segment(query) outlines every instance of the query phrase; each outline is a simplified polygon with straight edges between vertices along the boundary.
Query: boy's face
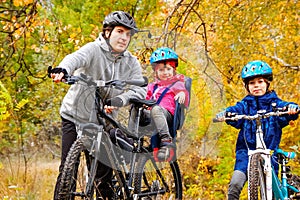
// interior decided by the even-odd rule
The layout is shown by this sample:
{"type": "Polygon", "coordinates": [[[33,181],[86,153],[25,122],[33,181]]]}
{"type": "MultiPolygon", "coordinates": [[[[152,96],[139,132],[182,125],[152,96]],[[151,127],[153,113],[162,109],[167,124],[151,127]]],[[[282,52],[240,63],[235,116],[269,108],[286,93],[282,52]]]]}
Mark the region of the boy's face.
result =
{"type": "Polygon", "coordinates": [[[125,27],[121,26],[116,26],[112,31],[110,37],[109,35],[109,31],[105,32],[107,38],[108,36],[109,38],[109,42],[113,50],[113,52],[121,53],[125,51],[127,48],[131,38],[131,30],[125,27]]]}
{"type": "Polygon", "coordinates": [[[255,78],[249,81],[248,84],[249,93],[254,96],[261,96],[265,94],[267,89],[267,83],[265,79],[261,77],[256,77],[258,78],[255,78]]]}
{"type": "Polygon", "coordinates": [[[156,63],[155,69],[156,75],[158,79],[163,80],[168,80],[166,79],[170,78],[174,76],[174,68],[170,65],[167,63],[166,64],[162,63],[158,63],[157,65],[156,63]]]}

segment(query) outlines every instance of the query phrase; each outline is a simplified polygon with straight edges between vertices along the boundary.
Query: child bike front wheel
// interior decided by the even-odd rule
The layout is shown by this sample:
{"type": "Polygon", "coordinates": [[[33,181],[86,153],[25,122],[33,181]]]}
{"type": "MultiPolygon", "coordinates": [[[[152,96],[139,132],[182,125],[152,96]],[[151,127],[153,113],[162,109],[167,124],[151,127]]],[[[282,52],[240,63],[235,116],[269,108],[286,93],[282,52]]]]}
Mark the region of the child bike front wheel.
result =
{"type": "Polygon", "coordinates": [[[266,183],[264,171],[264,160],[261,155],[262,154],[256,153],[258,154],[253,154],[250,160],[249,175],[249,182],[248,180],[249,188],[249,199],[254,200],[266,200],[267,198],[266,183]]]}

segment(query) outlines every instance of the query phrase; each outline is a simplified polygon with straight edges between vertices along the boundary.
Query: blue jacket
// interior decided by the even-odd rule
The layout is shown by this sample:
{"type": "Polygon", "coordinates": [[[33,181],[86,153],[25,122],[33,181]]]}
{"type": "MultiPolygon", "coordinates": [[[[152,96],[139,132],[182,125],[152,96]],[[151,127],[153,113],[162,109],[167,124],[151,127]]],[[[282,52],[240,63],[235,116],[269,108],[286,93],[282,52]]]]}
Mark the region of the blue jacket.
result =
{"type": "MultiPolygon", "coordinates": [[[[256,131],[256,125],[255,121],[243,120],[244,119],[236,121],[227,121],[227,125],[228,124],[240,130],[237,141],[236,146],[236,161],[234,169],[242,171],[246,174],[247,170],[248,160],[248,148],[253,151],[256,147],[255,133],[256,131]]],[[[262,96],[257,97],[250,95],[248,95],[234,106],[226,108],[226,112],[230,112],[239,114],[252,115],[256,115],[258,110],[265,110],[268,112],[272,111],[271,103],[276,103],[277,107],[281,108],[290,104],[295,104],[291,102],[286,102],[278,98],[278,97],[274,91],[271,91],[262,96]]],[[[266,145],[268,149],[274,150],[278,148],[281,138],[282,132],[282,128],[288,125],[289,121],[297,119],[298,114],[293,115],[277,116],[270,117],[262,120],[262,129],[264,133],[264,140],[266,145]]]]}

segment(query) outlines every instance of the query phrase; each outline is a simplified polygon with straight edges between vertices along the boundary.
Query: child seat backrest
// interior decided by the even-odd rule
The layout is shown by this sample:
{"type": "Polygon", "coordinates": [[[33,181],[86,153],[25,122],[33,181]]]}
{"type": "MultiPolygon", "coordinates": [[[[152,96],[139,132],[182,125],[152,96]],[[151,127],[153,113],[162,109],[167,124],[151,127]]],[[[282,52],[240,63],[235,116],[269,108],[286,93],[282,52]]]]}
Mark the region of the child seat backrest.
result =
{"type": "MultiPolygon", "coordinates": [[[[183,104],[179,104],[177,100],[176,102],[176,105],[174,115],[172,126],[173,127],[168,127],[171,129],[170,132],[171,136],[174,138],[176,135],[177,130],[180,130],[182,127],[184,123],[186,111],[187,107],[183,104]]],[[[188,105],[189,107],[191,96],[191,90],[192,80],[190,77],[186,77],[185,75],[185,86],[187,90],[189,95],[189,100],[188,105]]]]}

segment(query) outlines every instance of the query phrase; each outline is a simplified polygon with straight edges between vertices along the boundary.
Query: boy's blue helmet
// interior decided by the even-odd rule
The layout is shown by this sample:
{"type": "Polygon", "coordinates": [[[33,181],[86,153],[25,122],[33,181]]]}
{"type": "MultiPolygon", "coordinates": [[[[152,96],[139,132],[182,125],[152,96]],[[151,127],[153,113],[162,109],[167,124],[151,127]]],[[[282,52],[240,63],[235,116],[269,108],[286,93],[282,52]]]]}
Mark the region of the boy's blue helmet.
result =
{"type": "Polygon", "coordinates": [[[255,77],[260,76],[265,78],[270,81],[274,80],[273,79],[273,76],[271,67],[265,62],[258,60],[254,61],[252,61],[248,63],[243,67],[241,75],[242,78],[245,83],[249,81],[251,79],[255,77]]]}
{"type": "Polygon", "coordinates": [[[176,61],[176,68],[178,64],[178,56],[175,51],[170,48],[166,47],[161,47],[156,50],[151,54],[150,61],[151,65],[161,62],[170,60],[175,61],[176,61]]]}

